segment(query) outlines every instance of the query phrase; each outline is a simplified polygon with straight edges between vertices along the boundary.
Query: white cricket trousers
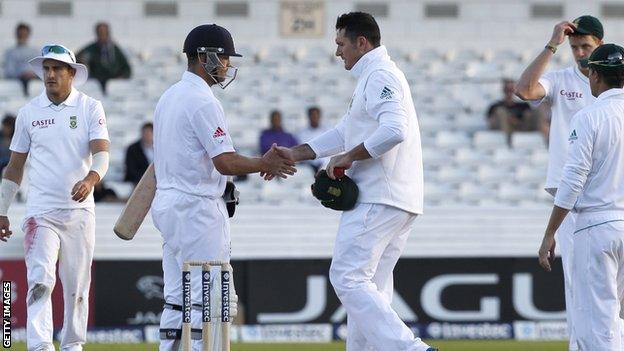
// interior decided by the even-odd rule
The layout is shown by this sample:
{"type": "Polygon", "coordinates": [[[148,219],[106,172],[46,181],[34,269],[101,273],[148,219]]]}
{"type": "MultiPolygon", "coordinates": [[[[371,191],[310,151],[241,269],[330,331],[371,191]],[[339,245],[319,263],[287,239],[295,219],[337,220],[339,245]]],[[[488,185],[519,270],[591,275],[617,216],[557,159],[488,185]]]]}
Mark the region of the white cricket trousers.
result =
{"type": "MultiPolygon", "coordinates": [[[[158,191],[152,204],[151,212],[155,226],[160,231],[163,238],[163,260],[162,260],[165,302],[177,306],[182,306],[182,271],[184,262],[217,260],[230,262],[230,230],[228,213],[224,201],[220,198],[214,199],[192,195],[172,190],[158,191]]],[[[182,322],[182,312],[174,309],[164,308],[161,317],[160,330],[181,330],[182,322]]],[[[192,269],[191,280],[191,299],[193,305],[201,305],[201,266],[192,269]]],[[[217,310],[215,306],[221,297],[217,287],[214,283],[217,278],[219,270],[214,268],[211,275],[212,287],[213,317],[217,310]]],[[[179,340],[161,338],[159,350],[164,351],[177,351],[180,344],[179,340]]],[[[201,309],[192,308],[192,328],[197,330],[201,328],[201,309]]],[[[218,346],[219,340],[216,325],[213,329],[213,346],[215,350],[219,350],[218,346]]],[[[201,350],[201,340],[193,340],[193,350],[201,350]]]]}
{"type": "Polygon", "coordinates": [[[27,218],[22,227],[25,234],[25,259],[27,270],[28,291],[27,296],[27,347],[29,351],[38,350],[54,350],[53,341],[53,320],[51,294],[56,281],[56,265],[58,260],[59,274],[63,289],[64,309],[63,327],[61,333],[61,350],[80,351],[86,340],[89,303],[88,303],[95,238],[95,217],[92,209],[60,209],[27,218]]]}
{"type": "Polygon", "coordinates": [[[576,213],[569,212],[560,226],[556,234],[556,239],[558,248],[561,255],[564,278],[564,289],[566,312],[566,317],[569,339],[569,351],[578,351],[578,347],[576,340],[574,321],[577,319],[573,316],[574,310],[574,301],[573,284],[574,278],[571,273],[574,260],[574,232],[576,229],[576,213]]]}
{"type": "Polygon", "coordinates": [[[391,307],[391,301],[393,293],[393,270],[402,252],[417,215],[387,205],[377,204],[358,203],[353,210],[344,212],[341,219],[337,236],[330,271],[330,280],[340,300],[346,309],[348,318],[347,351],[425,351],[430,347],[414,335],[391,307]]]}
{"type": "Polygon", "coordinates": [[[624,296],[624,220],[602,222],[596,221],[594,225],[585,229],[581,228],[574,234],[574,263],[571,271],[574,276],[574,324],[579,351],[620,351],[624,349],[624,345],[621,339],[624,296]]]}

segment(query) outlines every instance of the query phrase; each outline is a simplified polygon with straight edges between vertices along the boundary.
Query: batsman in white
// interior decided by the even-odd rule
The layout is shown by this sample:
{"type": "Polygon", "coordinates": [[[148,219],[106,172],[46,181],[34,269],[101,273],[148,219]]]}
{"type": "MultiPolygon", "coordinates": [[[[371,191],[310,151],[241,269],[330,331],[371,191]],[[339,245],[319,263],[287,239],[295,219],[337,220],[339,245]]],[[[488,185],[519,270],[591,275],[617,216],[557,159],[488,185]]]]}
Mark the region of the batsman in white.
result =
{"type": "Polygon", "coordinates": [[[579,350],[606,351],[621,351],[624,347],[620,336],[622,332],[621,319],[624,297],[624,48],[613,44],[606,44],[597,48],[589,58],[589,79],[592,93],[597,99],[595,103],[582,109],[574,116],[569,137],[569,151],[556,195],[554,205],[539,253],[540,264],[550,272],[555,244],[555,233],[570,210],[577,215],[573,238],[572,284],[575,305],[574,320],[575,335],[579,350]]]}
{"type": "Polygon", "coordinates": [[[73,53],[62,45],[46,45],[40,55],[29,61],[33,71],[45,82],[45,91],[20,109],[16,120],[15,133],[10,146],[12,153],[0,186],[0,240],[5,240],[11,233],[7,211],[18,190],[23,175],[26,159],[30,154],[29,185],[26,216],[22,227],[25,234],[25,257],[28,284],[27,303],[27,346],[29,351],[54,351],[51,293],[56,281],[56,265],[58,261],[60,279],[63,287],[64,319],[61,337],[61,350],[79,351],[86,340],[89,290],[95,238],[95,219],[92,189],[107,173],[109,157],[109,138],[102,103],[73,88],[84,83],[88,76],[87,67],[77,64],[73,53]]]}
{"type": "MultiPolygon", "coordinates": [[[[197,26],[187,35],[183,50],[187,55],[188,68],[180,81],[169,88],[161,97],[156,107],[154,122],[154,163],[157,188],[151,211],[154,223],[163,236],[163,261],[165,306],[162,314],[160,326],[160,350],[178,350],[182,319],[182,286],[181,282],[183,263],[187,261],[230,261],[230,232],[228,212],[222,196],[226,187],[227,176],[261,172],[276,174],[282,177],[295,173],[294,163],[277,155],[275,146],[261,158],[248,158],[235,152],[221,104],[211,90],[211,86],[227,87],[236,76],[237,68],[230,65],[230,56],[240,56],[235,50],[231,34],[224,28],[213,24],[197,26]]],[[[192,301],[195,306],[201,306],[201,276],[193,273],[192,284],[192,301]]],[[[196,336],[200,325],[201,310],[196,310],[192,318],[196,336]]],[[[194,350],[202,346],[200,341],[193,343],[194,350]]]]}
{"type": "MultiPolygon", "coordinates": [[[[588,68],[582,64],[596,48],[602,44],[603,26],[597,18],[588,15],[577,18],[572,22],[564,21],[555,26],[551,38],[542,51],[524,71],[516,86],[516,94],[525,101],[531,101],[538,104],[545,100],[551,104],[551,123],[549,137],[549,159],[545,190],[553,196],[557,192],[568,148],[568,139],[572,117],[581,109],[593,103],[595,99],[590,90],[588,68]],[[567,36],[575,61],[574,65],[564,69],[543,73],[560,46],[565,42],[567,36]]],[[[572,293],[573,277],[570,272],[573,259],[573,234],[575,226],[575,213],[569,213],[558,231],[558,239],[563,265],[567,321],[570,338],[569,351],[579,350],[575,341],[574,314],[576,304],[572,293]]]]}
{"type": "Polygon", "coordinates": [[[423,176],[420,132],[409,86],[403,73],[391,59],[381,41],[380,30],[375,20],[369,13],[353,12],[339,16],[336,25],[336,55],[344,60],[344,68],[357,78],[357,85],[346,114],[338,125],[307,143],[291,148],[277,148],[281,154],[295,161],[319,158],[340,154],[331,158],[327,168],[330,178],[335,178],[334,168],[347,168],[347,175],[353,179],[360,189],[359,198],[354,209],[342,213],[330,270],[330,280],[348,315],[347,351],[430,351],[435,350],[416,337],[391,307],[393,292],[393,270],[403,250],[416,218],[423,210],[423,176]]]}

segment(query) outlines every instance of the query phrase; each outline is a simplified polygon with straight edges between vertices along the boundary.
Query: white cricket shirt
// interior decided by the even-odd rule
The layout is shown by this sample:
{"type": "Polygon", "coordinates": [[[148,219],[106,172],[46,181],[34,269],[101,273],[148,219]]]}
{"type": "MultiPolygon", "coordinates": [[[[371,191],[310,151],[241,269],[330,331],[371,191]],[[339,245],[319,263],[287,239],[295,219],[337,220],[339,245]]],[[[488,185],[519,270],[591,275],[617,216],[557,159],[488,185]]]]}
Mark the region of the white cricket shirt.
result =
{"type": "Polygon", "coordinates": [[[348,111],[337,126],[308,143],[319,158],[350,150],[363,143],[372,158],[354,162],[351,168],[345,173],[355,181],[359,188],[358,202],[386,204],[413,213],[419,214],[423,213],[423,170],[420,133],[416,114],[409,86],[405,77],[388,55],[385,47],[381,46],[363,55],[350,71],[358,80],[348,111]],[[384,144],[395,145],[390,149],[385,151],[384,144]],[[394,144],[398,137],[401,141],[394,144]]]}
{"type": "MultiPolygon", "coordinates": [[[[575,116],[569,136],[569,153],[563,170],[562,177],[555,199],[555,205],[567,209],[572,209],[579,214],[579,220],[584,213],[601,213],[601,217],[606,220],[624,218],[624,89],[611,89],[600,94],[595,103],[579,111],[575,116]]],[[[584,225],[577,222],[577,228],[584,225]]]]}
{"type": "Polygon", "coordinates": [[[228,177],[219,174],[211,159],[225,152],[234,152],[233,144],[229,134],[222,106],[213,94],[211,88],[201,77],[187,71],[179,82],[170,87],[161,97],[156,107],[154,119],[154,164],[158,190],[175,190],[189,194],[214,198],[222,197],[228,177]]]}
{"type": "Polygon", "coordinates": [[[568,139],[572,117],[580,110],[594,102],[595,100],[591,93],[588,78],[580,72],[576,64],[572,66],[561,70],[546,73],[540,78],[539,82],[545,90],[546,94],[543,100],[546,99],[552,104],[552,112],[549,137],[549,156],[547,177],[545,189],[556,189],[560,183],[562,169],[564,165],[568,146],[568,139]]]}
{"type": "Polygon", "coordinates": [[[73,88],[66,100],[58,106],[53,104],[44,92],[19,110],[15,126],[15,132],[10,147],[12,151],[20,153],[29,153],[30,169],[28,173],[29,188],[27,200],[27,217],[57,209],[94,208],[94,202],[92,192],[83,203],[72,200],[71,191],[74,185],[88,174],[92,162],[89,142],[96,139],[109,140],[104,110],[100,102],[73,88]]]}

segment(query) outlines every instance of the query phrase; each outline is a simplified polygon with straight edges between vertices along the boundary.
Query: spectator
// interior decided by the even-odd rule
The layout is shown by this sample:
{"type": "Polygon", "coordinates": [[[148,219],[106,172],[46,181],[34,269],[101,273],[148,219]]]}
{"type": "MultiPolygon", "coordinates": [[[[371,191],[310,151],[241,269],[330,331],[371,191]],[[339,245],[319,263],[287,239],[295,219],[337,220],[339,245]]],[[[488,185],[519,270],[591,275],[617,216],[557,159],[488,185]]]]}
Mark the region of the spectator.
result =
{"type": "Polygon", "coordinates": [[[281,112],[277,110],[273,110],[270,114],[270,128],[263,131],[260,137],[260,150],[261,154],[265,154],[271,147],[274,142],[279,146],[290,147],[298,145],[298,142],[294,136],[282,129],[282,117],[281,112]]]}
{"type": "Polygon", "coordinates": [[[15,127],[15,123],[16,117],[11,114],[6,114],[2,121],[2,128],[0,131],[0,174],[4,168],[8,164],[10,157],[11,152],[9,148],[14,133],[15,127]]]}
{"type": "Polygon", "coordinates": [[[150,163],[153,163],[153,124],[150,122],[146,122],[141,129],[141,138],[137,141],[129,146],[126,153],[125,165],[126,169],[124,180],[137,184],[143,175],[150,163]]]}
{"type": "MultiPolygon", "coordinates": [[[[322,134],[329,129],[321,125],[321,111],[319,107],[315,106],[308,108],[307,112],[308,120],[308,127],[300,131],[297,136],[300,143],[305,143],[322,134]]],[[[312,160],[301,162],[310,165],[314,170],[316,172],[324,166],[328,162],[328,158],[323,158],[319,159],[312,160]]]]}
{"type": "Polygon", "coordinates": [[[110,29],[108,23],[100,22],[96,24],[95,29],[97,40],[81,50],[77,56],[77,61],[86,65],[89,69],[90,77],[97,79],[102,84],[102,91],[106,92],[106,83],[109,79],[118,78],[130,78],[131,74],[131,69],[127,60],[121,49],[112,41],[110,34],[110,29]]]}
{"type": "Polygon", "coordinates": [[[16,29],[16,37],[17,41],[16,46],[9,49],[5,52],[4,61],[4,77],[10,79],[18,79],[22,82],[24,95],[28,95],[28,81],[37,78],[36,74],[31,69],[28,62],[33,57],[38,56],[39,52],[37,49],[28,45],[28,41],[31,33],[31,29],[29,25],[25,23],[19,23],[16,29]]]}
{"type": "Polygon", "coordinates": [[[536,119],[536,115],[526,102],[517,101],[514,94],[515,86],[515,82],[510,79],[503,79],[503,92],[504,96],[503,100],[496,102],[489,107],[487,114],[488,125],[490,130],[501,130],[505,132],[507,136],[507,142],[511,146],[511,136],[514,131],[532,131],[537,130],[536,119]]]}

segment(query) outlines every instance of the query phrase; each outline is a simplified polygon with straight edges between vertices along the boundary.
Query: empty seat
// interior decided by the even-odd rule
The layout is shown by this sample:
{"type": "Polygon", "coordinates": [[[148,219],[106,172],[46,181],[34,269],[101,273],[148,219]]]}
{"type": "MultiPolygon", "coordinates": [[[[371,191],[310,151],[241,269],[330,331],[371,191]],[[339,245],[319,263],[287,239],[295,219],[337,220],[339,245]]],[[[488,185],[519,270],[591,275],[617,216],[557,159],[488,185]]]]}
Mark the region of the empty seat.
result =
{"type": "Polygon", "coordinates": [[[45,87],[43,81],[39,79],[32,79],[28,81],[28,96],[31,98],[38,96],[44,91],[45,87]]]}
{"type": "Polygon", "coordinates": [[[533,165],[529,164],[524,164],[516,169],[515,174],[515,179],[519,182],[524,184],[529,183],[534,183],[538,184],[546,180],[546,169],[542,167],[537,167],[533,165]]]}
{"type": "Polygon", "coordinates": [[[545,143],[543,135],[538,132],[518,132],[512,134],[512,147],[515,149],[523,149],[527,150],[544,149],[545,147],[545,143]]]}
{"type": "Polygon", "coordinates": [[[521,185],[517,183],[503,183],[499,186],[497,195],[500,200],[509,202],[513,203],[517,203],[524,200],[534,200],[534,194],[530,188],[521,185]]]}
{"type": "Polygon", "coordinates": [[[487,199],[494,199],[495,195],[495,191],[492,187],[477,183],[468,181],[460,184],[458,192],[459,198],[462,202],[469,204],[477,204],[487,199]]]}
{"type": "Polygon", "coordinates": [[[477,173],[477,179],[483,184],[489,185],[501,183],[508,180],[513,178],[513,173],[507,169],[498,165],[483,165],[478,168],[477,173]]]}
{"type": "Polygon", "coordinates": [[[441,131],[436,135],[435,144],[437,147],[445,149],[458,149],[464,147],[470,147],[471,142],[469,137],[465,132],[457,131],[458,132],[445,131],[441,131]]]}
{"type": "Polygon", "coordinates": [[[469,180],[476,177],[476,173],[468,167],[442,166],[438,171],[436,175],[436,181],[448,184],[459,183],[469,180]]]}
{"type": "Polygon", "coordinates": [[[492,150],[494,149],[507,148],[507,141],[505,133],[501,131],[479,131],[474,134],[473,141],[474,146],[479,149],[492,150]]]}
{"type": "Polygon", "coordinates": [[[506,148],[502,148],[494,151],[493,161],[495,165],[506,166],[516,166],[528,163],[531,155],[525,151],[521,150],[515,150],[506,148]]]}
{"type": "Polygon", "coordinates": [[[23,88],[22,84],[19,80],[15,79],[0,79],[0,99],[4,99],[2,100],[23,96],[23,88]]]}
{"type": "Polygon", "coordinates": [[[491,157],[483,150],[472,148],[467,148],[465,149],[458,149],[455,154],[454,160],[457,165],[463,165],[467,166],[483,164],[487,162],[491,162],[491,157]]]}
{"type": "Polygon", "coordinates": [[[547,150],[545,149],[541,150],[537,149],[539,150],[534,150],[530,158],[531,162],[531,164],[535,165],[536,167],[540,167],[546,169],[548,164],[549,155],[547,150]]]}

